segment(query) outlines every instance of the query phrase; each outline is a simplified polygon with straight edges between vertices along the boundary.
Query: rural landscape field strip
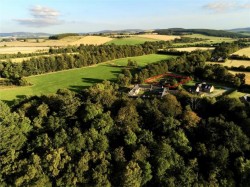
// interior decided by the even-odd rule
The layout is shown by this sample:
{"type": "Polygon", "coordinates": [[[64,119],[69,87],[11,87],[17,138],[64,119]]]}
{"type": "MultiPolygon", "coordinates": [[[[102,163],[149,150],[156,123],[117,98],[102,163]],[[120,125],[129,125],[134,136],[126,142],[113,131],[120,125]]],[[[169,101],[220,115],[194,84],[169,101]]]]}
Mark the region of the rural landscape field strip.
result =
{"type": "Polygon", "coordinates": [[[244,48],[232,54],[242,55],[246,55],[244,56],[250,57],[250,47],[246,47],[248,48],[244,48]]]}
{"type": "Polygon", "coordinates": [[[3,89],[0,90],[0,100],[5,100],[9,101],[25,95],[39,95],[43,94],[54,93],[60,88],[67,88],[76,91],[80,90],[96,83],[101,82],[104,80],[115,80],[117,76],[121,71],[122,67],[127,65],[127,59],[136,60],[139,66],[144,66],[151,63],[165,59],[171,58],[174,56],[160,55],[152,54],[149,55],[119,59],[99,64],[91,67],[87,67],[58,72],[51,73],[40,75],[35,76],[27,77],[27,81],[33,84],[32,86],[18,87],[3,89]]]}
{"type": "Polygon", "coordinates": [[[106,43],[107,45],[111,44],[120,45],[131,45],[142,44],[146,42],[147,41],[158,41],[158,39],[147,38],[139,37],[138,37],[134,36],[136,37],[122,38],[116,38],[106,43]]]}
{"type": "Polygon", "coordinates": [[[180,36],[169,35],[165,35],[151,34],[142,34],[140,35],[136,35],[137,37],[148,38],[153,39],[166,41],[173,40],[177,38],[180,38],[180,36]]]}
{"type": "Polygon", "coordinates": [[[208,64],[217,64],[230,67],[233,66],[237,67],[242,66],[242,65],[246,67],[249,66],[250,66],[250,61],[248,60],[229,60],[231,59],[227,60],[226,62],[205,62],[208,64]]]}
{"type": "Polygon", "coordinates": [[[180,51],[191,52],[197,50],[212,50],[215,48],[211,47],[186,47],[184,48],[172,48],[175,50],[180,51]]]}
{"type": "Polygon", "coordinates": [[[20,52],[23,53],[29,53],[41,51],[48,51],[49,49],[49,47],[26,47],[28,46],[24,47],[20,46],[21,47],[0,47],[0,54],[11,54],[20,52]]]}
{"type": "Polygon", "coordinates": [[[60,47],[64,46],[65,47],[69,45],[74,45],[87,44],[100,45],[112,40],[114,40],[112,38],[99,36],[70,36],[57,40],[51,40],[47,39],[43,41],[39,42],[33,41],[20,41],[4,42],[0,42],[0,52],[6,48],[10,48],[9,49],[17,47],[33,47],[34,49],[44,47],[53,47],[55,46],[60,47]]]}

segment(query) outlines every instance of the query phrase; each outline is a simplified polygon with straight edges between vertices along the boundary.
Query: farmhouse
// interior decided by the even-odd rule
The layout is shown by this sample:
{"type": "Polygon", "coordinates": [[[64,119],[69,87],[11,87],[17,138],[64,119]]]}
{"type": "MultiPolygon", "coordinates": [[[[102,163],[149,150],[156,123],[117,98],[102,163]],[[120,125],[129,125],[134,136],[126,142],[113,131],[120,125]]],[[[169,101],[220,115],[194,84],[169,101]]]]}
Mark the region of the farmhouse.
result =
{"type": "Polygon", "coordinates": [[[205,82],[201,83],[196,83],[195,88],[194,86],[194,91],[197,93],[201,92],[212,93],[214,90],[214,86],[209,84],[205,84],[207,83],[205,82]]]}
{"type": "Polygon", "coordinates": [[[130,91],[128,95],[133,97],[138,95],[140,91],[140,88],[138,84],[136,85],[135,86],[131,91],[130,91]]]}
{"type": "Polygon", "coordinates": [[[161,87],[152,85],[142,85],[136,84],[138,85],[135,85],[133,89],[129,91],[128,96],[133,97],[140,97],[140,96],[144,98],[153,96],[162,97],[167,94],[169,90],[168,89],[168,88],[161,87]],[[141,90],[143,94],[139,94],[140,92],[141,90]]]}

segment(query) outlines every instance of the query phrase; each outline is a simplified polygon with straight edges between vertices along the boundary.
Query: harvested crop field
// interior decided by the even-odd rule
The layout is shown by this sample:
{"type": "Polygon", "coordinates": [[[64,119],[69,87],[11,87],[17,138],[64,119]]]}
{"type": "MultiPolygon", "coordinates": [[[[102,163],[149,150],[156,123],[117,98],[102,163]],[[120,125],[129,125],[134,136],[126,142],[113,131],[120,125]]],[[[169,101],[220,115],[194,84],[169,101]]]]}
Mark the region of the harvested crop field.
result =
{"type": "Polygon", "coordinates": [[[3,46],[12,47],[53,47],[57,46],[58,47],[62,47],[70,45],[90,44],[96,45],[100,45],[112,40],[113,39],[108,37],[94,36],[69,36],[58,40],[50,40],[46,39],[46,40],[40,42],[36,42],[31,40],[25,41],[20,41],[4,42],[0,42],[0,47],[5,47],[3,46]]]}
{"type": "Polygon", "coordinates": [[[184,48],[172,48],[178,51],[193,52],[191,51],[200,50],[212,50],[215,48],[211,47],[188,47],[184,48]]]}
{"type": "Polygon", "coordinates": [[[151,34],[144,34],[140,35],[136,35],[136,36],[144,38],[148,38],[158,40],[162,40],[166,41],[173,40],[177,38],[180,38],[180,36],[166,35],[151,34]]]}
{"type": "Polygon", "coordinates": [[[114,39],[111,39],[113,38],[98,36],[86,36],[76,41],[70,43],[70,45],[78,45],[82,44],[89,45],[91,44],[96,45],[100,45],[108,42],[114,39]]]}
{"type": "Polygon", "coordinates": [[[43,51],[48,51],[49,47],[0,47],[0,54],[11,54],[20,52],[23,53],[29,53],[42,51],[45,52],[43,51]]]}
{"type": "Polygon", "coordinates": [[[250,47],[246,47],[248,48],[244,48],[232,54],[242,55],[246,55],[244,56],[250,57],[250,47]]]}

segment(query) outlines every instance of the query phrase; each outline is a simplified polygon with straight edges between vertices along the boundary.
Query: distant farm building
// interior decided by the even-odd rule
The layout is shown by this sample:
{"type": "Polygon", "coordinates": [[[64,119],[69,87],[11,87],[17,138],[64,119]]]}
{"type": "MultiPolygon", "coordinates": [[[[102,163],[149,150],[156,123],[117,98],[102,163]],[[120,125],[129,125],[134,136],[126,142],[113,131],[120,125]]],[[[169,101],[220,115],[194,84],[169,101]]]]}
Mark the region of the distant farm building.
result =
{"type": "Polygon", "coordinates": [[[210,84],[208,84],[204,82],[202,83],[197,83],[194,88],[194,91],[197,93],[201,92],[212,93],[214,90],[214,86],[210,84]]]}

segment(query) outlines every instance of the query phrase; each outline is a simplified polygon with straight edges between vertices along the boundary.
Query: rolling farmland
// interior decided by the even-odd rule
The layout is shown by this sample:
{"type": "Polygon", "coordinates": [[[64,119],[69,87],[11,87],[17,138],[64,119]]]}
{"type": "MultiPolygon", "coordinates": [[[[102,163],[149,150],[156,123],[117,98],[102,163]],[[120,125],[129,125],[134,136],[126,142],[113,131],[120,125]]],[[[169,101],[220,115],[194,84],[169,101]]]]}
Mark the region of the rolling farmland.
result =
{"type": "Polygon", "coordinates": [[[91,85],[95,83],[101,82],[104,80],[109,80],[113,81],[116,80],[117,75],[121,72],[122,66],[127,65],[127,60],[129,59],[136,60],[139,66],[145,66],[146,64],[166,59],[173,57],[173,56],[151,54],[149,55],[119,59],[112,61],[107,62],[92,66],[76,69],[68,70],[40,75],[27,77],[27,81],[33,84],[32,86],[20,87],[8,88],[0,90],[0,100],[5,100],[9,101],[17,98],[22,97],[25,95],[38,95],[45,94],[54,93],[60,88],[67,88],[76,91],[78,91],[91,85]]]}
{"type": "MultiPolygon", "coordinates": [[[[199,34],[193,34],[191,35],[184,35],[183,37],[197,38],[206,39],[208,40],[204,42],[207,43],[220,43],[224,41],[225,42],[232,42],[237,40],[231,38],[223,37],[210,36],[199,34]]],[[[200,43],[205,43],[203,42],[197,42],[200,43]]]]}
{"type": "Polygon", "coordinates": [[[244,48],[232,54],[240,55],[240,56],[244,55],[248,57],[250,57],[250,47],[246,47],[248,48],[244,48]]]}
{"type": "MultiPolygon", "coordinates": [[[[34,40],[20,41],[4,42],[0,42],[0,47],[3,47],[3,50],[6,46],[9,47],[52,47],[64,47],[70,45],[90,44],[96,45],[100,45],[112,40],[112,38],[99,36],[70,36],[57,40],[44,40],[40,42],[32,41],[34,40]]],[[[0,51],[1,53],[1,49],[0,51]]]]}
{"type": "Polygon", "coordinates": [[[212,50],[215,48],[211,47],[188,47],[184,48],[172,48],[178,51],[193,52],[191,51],[200,50],[212,50]]]}
{"type": "Polygon", "coordinates": [[[246,60],[227,60],[227,61],[223,63],[222,61],[222,63],[216,62],[205,62],[208,64],[219,64],[225,66],[231,67],[232,66],[238,67],[242,65],[246,67],[249,66],[250,66],[250,61],[246,60]]]}
{"type": "Polygon", "coordinates": [[[49,47],[35,47],[29,46],[31,47],[0,47],[0,54],[11,54],[20,52],[23,53],[29,53],[43,51],[48,51],[49,47]]]}
{"type": "Polygon", "coordinates": [[[177,38],[180,38],[180,36],[166,35],[151,34],[144,34],[140,35],[136,35],[137,37],[148,38],[153,39],[166,41],[173,40],[177,38]]]}
{"type": "Polygon", "coordinates": [[[157,39],[147,38],[145,38],[133,36],[134,37],[122,38],[116,38],[106,43],[107,44],[123,45],[131,45],[142,44],[146,42],[147,41],[158,41],[157,39]]]}

